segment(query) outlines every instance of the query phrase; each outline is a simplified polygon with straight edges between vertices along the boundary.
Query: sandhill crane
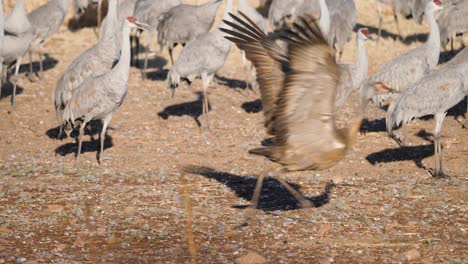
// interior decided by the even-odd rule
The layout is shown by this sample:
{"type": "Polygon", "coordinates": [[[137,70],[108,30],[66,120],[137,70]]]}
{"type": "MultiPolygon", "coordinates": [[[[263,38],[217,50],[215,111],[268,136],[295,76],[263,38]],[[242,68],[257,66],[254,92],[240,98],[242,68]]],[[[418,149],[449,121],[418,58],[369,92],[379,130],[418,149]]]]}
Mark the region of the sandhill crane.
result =
{"type": "MultiPolygon", "coordinates": [[[[459,66],[459,65],[468,63],[468,49],[466,46],[464,49],[457,54],[454,58],[449,61],[445,67],[454,67],[459,66]]],[[[464,128],[468,129],[468,96],[467,98],[467,110],[465,116],[464,128]]]]}
{"type": "MultiPolygon", "coordinates": [[[[241,18],[233,16],[237,23],[227,23],[235,30],[223,29],[230,36],[226,37],[237,44],[239,48],[245,50],[248,58],[253,62],[258,70],[259,82],[267,128],[272,121],[274,129],[269,131],[275,135],[273,146],[264,147],[251,150],[250,153],[262,155],[282,165],[282,172],[308,170],[325,170],[337,164],[352,147],[357,138],[364,111],[365,101],[361,104],[358,116],[354,120],[350,128],[341,130],[337,129],[334,121],[335,103],[335,94],[339,77],[339,70],[334,57],[334,52],[328,45],[316,23],[309,24],[305,19],[301,19],[302,23],[294,23],[293,30],[298,33],[290,32],[288,39],[288,52],[286,53],[271,39],[266,35],[251,21],[245,16],[241,18]]],[[[278,177],[274,177],[300,202],[303,207],[311,207],[311,203],[283,180],[278,177]]],[[[269,174],[259,176],[250,208],[254,209],[257,205],[263,180],[269,174]]]]}
{"type": "Polygon", "coordinates": [[[461,1],[457,2],[453,2],[450,6],[444,8],[438,18],[438,24],[440,29],[440,33],[441,45],[445,50],[447,45],[450,41],[452,51],[454,50],[453,41],[457,34],[462,34],[468,32],[468,1],[461,1]]]}
{"type": "MultiPolygon", "coordinates": [[[[107,20],[103,26],[102,34],[97,44],[80,54],[67,68],[60,79],[58,80],[54,94],[54,105],[60,123],[63,123],[63,118],[64,110],[68,103],[75,89],[85,80],[93,76],[98,76],[106,73],[110,71],[114,62],[118,59],[120,48],[119,41],[117,37],[118,33],[119,23],[117,17],[117,0],[109,0],[107,20]]],[[[68,136],[71,131],[71,125],[64,128],[68,136]]]]}
{"type": "Polygon", "coordinates": [[[15,62],[15,71],[13,79],[13,92],[11,101],[13,106],[15,106],[15,100],[19,69],[22,61],[22,58],[29,48],[34,35],[33,34],[33,30],[26,15],[25,6],[25,0],[18,0],[15,4],[15,6],[12,12],[4,21],[4,29],[5,33],[3,40],[3,48],[1,52],[1,62],[6,66],[11,64],[15,62]]]}
{"type": "Polygon", "coordinates": [[[411,15],[412,13],[412,7],[413,3],[411,3],[415,0],[377,0],[377,7],[379,23],[378,26],[378,41],[380,38],[383,19],[382,13],[382,9],[381,5],[384,4],[391,6],[393,11],[395,24],[396,24],[398,34],[401,39],[403,37],[402,36],[398,21],[398,14],[399,12],[402,16],[407,17],[411,15]]]}
{"type": "MultiPolygon", "coordinates": [[[[138,20],[143,22],[149,25],[153,29],[150,31],[148,31],[149,35],[149,43],[147,48],[145,52],[145,57],[143,69],[142,73],[142,77],[146,79],[146,72],[148,63],[148,59],[151,45],[153,42],[153,35],[157,30],[160,19],[160,15],[168,11],[172,8],[181,4],[181,0],[162,0],[158,1],[150,0],[142,0],[137,2],[135,8],[135,16],[138,20]]],[[[138,57],[139,47],[139,39],[137,35],[137,41],[136,45],[137,47],[135,56],[138,57]]]]}
{"type": "Polygon", "coordinates": [[[407,125],[412,119],[428,115],[435,115],[434,144],[435,157],[436,161],[434,172],[434,176],[444,176],[444,172],[442,166],[442,149],[440,140],[440,136],[442,124],[447,111],[463,99],[468,93],[468,81],[467,77],[468,69],[468,62],[460,65],[443,67],[442,69],[435,71],[421,80],[409,89],[397,95],[395,100],[391,103],[388,109],[386,119],[388,133],[391,134],[394,126],[402,123],[407,125]]]}
{"type": "MultiPolygon", "coordinates": [[[[438,63],[440,52],[440,42],[439,29],[436,21],[434,15],[435,12],[442,9],[441,2],[438,0],[433,0],[427,4],[425,13],[430,29],[430,35],[425,44],[399,55],[386,63],[373,75],[369,79],[369,85],[375,85],[381,83],[383,83],[394,91],[403,91],[429,73],[438,63]]],[[[372,100],[380,105],[389,95],[385,94],[381,96],[374,96],[372,100]]]]}
{"type": "Polygon", "coordinates": [[[366,84],[368,75],[368,58],[365,45],[365,41],[369,39],[369,32],[367,28],[361,28],[356,35],[357,47],[357,60],[356,64],[348,65],[350,64],[339,64],[340,77],[339,84],[337,88],[336,105],[339,106],[344,104],[353,91],[358,89],[362,90],[366,84]]]}
{"type": "Polygon", "coordinates": [[[283,26],[291,23],[299,16],[305,14],[316,16],[320,15],[320,9],[318,4],[318,0],[310,0],[306,1],[302,0],[273,0],[270,6],[268,17],[270,23],[274,28],[278,29],[283,26]]]}
{"type": "Polygon", "coordinates": [[[214,22],[217,10],[222,0],[213,0],[201,5],[195,5],[181,4],[173,8],[161,15],[157,30],[158,32],[158,43],[161,49],[161,51],[166,48],[169,50],[170,57],[172,65],[174,63],[172,53],[174,47],[178,44],[184,45],[198,36],[207,32],[210,30],[214,22]]]}
{"type": "Polygon", "coordinates": [[[106,129],[113,115],[124,101],[128,91],[128,83],[130,63],[131,56],[129,35],[132,28],[147,29],[147,26],[140,23],[133,17],[128,17],[125,21],[122,28],[122,47],[119,62],[114,66],[110,72],[96,77],[92,77],[86,80],[78,87],[73,92],[69,102],[64,109],[63,126],[66,127],[70,125],[74,127],[79,126],[78,145],[78,150],[76,156],[77,160],[81,151],[82,141],[86,124],[92,120],[102,120],[103,126],[100,135],[100,150],[98,160],[102,157],[106,129]]]}
{"type": "Polygon", "coordinates": [[[40,73],[43,74],[43,66],[41,46],[47,38],[58,31],[63,22],[65,17],[68,13],[69,5],[69,0],[51,0],[43,5],[37,8],[28,14],[28,19],[33,27],[34,37],[29,50],[30,66],[30,74],[33,75],[32,62],[32,53],[36,53],[39,55],[40,73]]]}
{"type": "Polygon", "coordinates": [[[329,1],[327,2],[330,13],[330,31],[327,37],[330,46],[336,48],[339,54],[338,61],[340,61],[342,56],[344,46],[350,39],[357,20],[357,12],[354,0],[336,0],[334,1],[329,1]]]}
{"type": "MultiPolygon", "coordinates": [[[[169,88],[171,88],[174,94],[175,88],[179,85],[181,78],[187,78],[190,82],[197,77],[201,77],[203,84],[203,114],[205,118],[207,127],[209,128],[209,122],[208,117],[209,105],[207,95],[207,90],[215,74],[225,63],[230,51],[231,43],[223,37],[223,34],[218,27],[212,31],[201,35],[187,44],[180,54],[172,68],[168,74],[167,81],[169,88]]],[[[228,13],[232,11],[232,0],[227,0],[223,19],[229,19],[228,13]]],[[[222,22],[220,27],[224,26],[224,22],[222,22]]]]}

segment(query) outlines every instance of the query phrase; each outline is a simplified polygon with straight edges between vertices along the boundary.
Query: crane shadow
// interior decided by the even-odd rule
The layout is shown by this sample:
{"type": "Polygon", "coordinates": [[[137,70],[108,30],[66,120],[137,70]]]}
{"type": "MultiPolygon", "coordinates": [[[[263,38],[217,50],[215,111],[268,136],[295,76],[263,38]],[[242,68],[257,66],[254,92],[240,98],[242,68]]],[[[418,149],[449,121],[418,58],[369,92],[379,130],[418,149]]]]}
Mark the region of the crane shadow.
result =
{"type": "MultiPolygon", "coordinates": [[[[230,173],[217,171],[211,168],[194,166],[184,166],[184,172],[191,174],[204,176],[209,179],[213,179],[225,185],[234,191],[237,196],[246,200],[251,200],[256,185],[257,179],[256,177],[241,176],[230,173]]],[[[258,205],[258,209],[265,211],[284,211],[300,209],[301,208],[298,202],[279,182],[270,178],[265,178],[258,205]]],[[[334,186],[333,184],[327,184],[322,193],[318,196],[306,197],[309,201],[311,201],[314,207],[317,208],[329,203],[332,190],[334,186]]],[[[295,189],[299,190],[300,186],[296,184],[287,182],[295,189]]],[[[234,208],[245,208],[248,206],[242,205],[233,205],[234,208]]]]}
{"type": "MultiPolygon", "coordinates": [[[[1,88],[1,95],[0,99],[2,98],[11,97],[13,93],[13,83],[9,80],[6,82],[5,82],[1,88]]],[[[22,86],[17,85],[16,90],[16,95],[22,94],[24,92],[24,88],[20,87],[22,86]]]]}
{"type": "MultiPolygon", "coordinates": [[[[78,142],[76,137],[76,142],[63,144],[55,149],[55,153],[61,155],[61,156],[65,156],[69,154],[76,154],[78,146],[78,142]]],[[[99,155],[100,145],[100,141],[96,138],[92,137],[91,141],[87,141],[83,140],[82,147],[82,153],[89,152],[96,152],[97,156],[96,157],[99,155]]],[[[112,137],[108,135],[106,135],[104,142],[104,150],[113,147],[113,144],[112,137]]]]}
{"type": "Polygon", "coordinates": [[[441,52],[439,58],[439,64],[443,64],[448,62],[456,56],[460,51],[464,49],[464,47],[459,48],[461,49],[453,50],[449,50],[441,52]]]}
{"type": "MultiPolygon", "coordinates": [[[[45,53],[43,59],[43,71],[45,72],[53,68],[57,65],[58,61],[58,60],[52,57],[47,53],[45,53]]],[[[29,73],[29,63],[25,64],[22,64],[22,67],[20,67],[19,72],[20,73],[29,73]]],[[[40,65],[39,61],[33,61],[32,66],[33,64],[33,72],[37,72],[36,73],[40,71],[40,65]]]]}
{"type": "MultiPolygon", "coordinates": [[[[390,38],[394,40],[400,40],[403,44],[408,45],[409,45],[415,42],[424,42],[428,39],[428,34],[426,33],[420,33],[409,35],[405,37],[403,37],[395,33],[390,32],[384,29],[381,29],[381,37],[384,39],[388,39],[390,38]]],[[[364,27],[368,28],[369,32],[372,34],[378,35],[378,28],[373,26],[357,23],[354,29],[356,33],[360,28],[364,27]]]]}
{"type": "MultiPolygon", "coordinates": [[[[102,127],[102,122],[99,120],[93,120],[88,123],[88,125],[85,129],[85,135],[87,135],[93,137],[97,136],[98,137],[102,127]]],[[[51,139],[57,139],[62,140],[66,138],[66,134],[62,131],[62,133],[59,138],[60,130],[60,126],[58,126],[47,130],[45,134],[51,139]]],[[[74,137],[78,136],[78,130],[74,129],[69,136],[74,137]]],[[[111,126],[107,126],[107,131],[112,130],[114,130],[111,126]]]]}
{"type": "Polygon", "coordinates": [[[364,119],[363,119],[360,130],[360,132],[364,134],[366,133],[385,132],[386,130],[386,122],[385,118],[377,119],[370,121],[366,118],[364,119]]]}
{"type": "MultiPolygon", "coordinates": [[[[169,119],[169,117],[174,116],[182,117],[183,116],[189,116],[193,118],[198,126],[201,127],[201,123],[199,117],[203,114],[202,110],[203,104],[203,96],[202,92],[196,92],[197,98],[195,101],[178,104],[168,106],[162,111],[158,113],[159,117],[165,120],[169,119]]],[[[209,103],[209,110],[211,110],[211,106],[209,103]]]]}
{"type": "Polygon", "coordinates": [[[226,86],[231,88],[245,90],[249,88],[247,82],[243,80],[235,79],[231,79],[223,76],[217,75],[215,75],[216,80],[218,84],[226,86]]]}
{"type": "Polygon", "coordinates": [[[244,102],[241,106],[244,110],[245,112],[250,114],[251,113],[258,113],[262,111],[262,104],[261,99],[256,99],[256,100],[248,102],[244,102]]]}
{"type": "Polygon", "coordinates": [[[423,159],[430,157],[434,155],[434,146],[432,143],[431,145],[409,146],[405,146],[393,149],[387,149],[371,154],[366,157],[367,161],[373,165],[381,163],[387,163],[403,161],[410,160],[414,161],[418,168],[427,169],[422,163],[423,159]]]}

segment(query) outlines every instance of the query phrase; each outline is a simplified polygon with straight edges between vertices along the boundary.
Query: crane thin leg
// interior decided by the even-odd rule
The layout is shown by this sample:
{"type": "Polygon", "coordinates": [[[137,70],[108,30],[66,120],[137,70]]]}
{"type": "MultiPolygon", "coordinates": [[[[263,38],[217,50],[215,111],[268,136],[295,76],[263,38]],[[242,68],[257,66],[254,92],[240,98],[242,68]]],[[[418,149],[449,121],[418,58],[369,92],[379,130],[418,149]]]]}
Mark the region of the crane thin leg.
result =
{"type": "Polygon", "coordinates": [[[437,113],[435,116],[435,121],[436,123],[434,131],[434,139],[435,155],[436,163],[434,172],[434,176],[437,177],[443,177],[444,175],[442,164],[442,149],[440,139],[441,129],[443,121],[445,117],[446,113],[437,113]]]}
{"type": "Polygon", "coordinates": [[[15,72],[13,80],[14,81],[13,92],[11,102],[13,107],[15,107],[15,98],[17,85],[19,69],[22,61],[22,57],[19,57],[16,62],[15,68],[15,72]]]}
{"type": "Polygon", "coordinates": [[[244,223],[247,224],[253,216],[258,205],[258,203],[260,196],[261,191],[264,180],[265,177],[268,176],[269,172],[265,173],[262,173],[258,176],[255,189],[251,200],[251,205],[247,208],[245,212],[244,217],[245,218],[244,223]]]}
{"type": "Polygon", "coordinates": [[[173,48],[171,47],[169,47],[169,53],[171,61],[171,65],[174,65],[173,54],[173,48]]]}
{"type": "Polygon", "coordinates": [[[43,72],[43,55],[41,51],[39,53],[38,51],[39,63],[40,69],[40,73],[38,75],[39,79],[41,79],[43,72]]]}
{"type": "Polygon", "coordinates": [[[28,51],[29,61],[29,72],[28,79],[31,81],[29,82],[34,82],[33,75],[33,64],[32,51],[30,51],[32,50],[28,51]]]}
{"type": "Polygon", "coordinates": [[[0,82],[0,101],[2,97],[3,78],[2,76],[3,76],[4,67],[3,69],[3,61],[0,61],[0,79],[1,77],[0,82]]]}
{"type": "Polygon", "coordinates": [[[107,116],[101,121],[103,122],[103,126],[100,135],[100,150],[98,158],[98,162],[100,163],[101,162],[101,158],[103,155],[104,146],[106,134],[106,129],[112,118],[112,114],[111,114],[107,116]]]}
{"type": "Polygon", "coordinates": [[[76,160],[78,160],[81,152],[83,136],[84,136],[84,130],[87,122],[83,122],[80,127],[78,137],[78,148],[76,156],[76,160]]]}
{"type": "MultiPolygon", "coordinates": [[[[468,95],[467,97],[467,110],[465,114],[465,118],[464,127],[466,129],[468,129],[468,95]]],[[[1,99],[1,95],[0,97],[1,99]]]]}
{"type": "Polygon", "coordinates": [[[206,73],[202,73],[203,89],[203,108],[202,112],[205,118],[208,130],[209,129],[210,129],[208,113],[209,109],[209,104],[207,92],[208,87],[212,80],[214,75],[210,75],[206,73]]]}
{"type": "Polygon", "coordinates": [[[408,138],[407,129],[407,124],[403,122],[402,126],[403,134],[403,138],[402,143],[401,141],[402,146],[407,146],[407,136],[408,138]]]}
{"type": "Polygon", "coordinates": [[[401,40],[403,39],[399,24],[397,13],[394,10],[394,18],[398,34],[398,35],[401,40]]]}
{"type": "Polygon", "coordinates": [[[99,37],[100,31],[101,20],[102,12],[101,14],[102,10],[101,12],[102,6],[102,0],[98,0],[97,15],[97,26],[95,32],[97,37],[98,35],[99,37]]]}

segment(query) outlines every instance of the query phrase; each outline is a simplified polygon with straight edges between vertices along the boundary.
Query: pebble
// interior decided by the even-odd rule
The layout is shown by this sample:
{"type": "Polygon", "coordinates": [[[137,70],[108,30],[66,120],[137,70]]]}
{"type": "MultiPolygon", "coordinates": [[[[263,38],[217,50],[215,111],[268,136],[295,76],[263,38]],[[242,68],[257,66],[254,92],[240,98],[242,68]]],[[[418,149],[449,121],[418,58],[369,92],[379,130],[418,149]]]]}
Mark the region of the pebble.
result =
{"type": "Polygon", "coordinates": [[[266,263],[266,259],[257,253],[251,252],[238,258],[235,261],[236,264],[262,264],[266,263]]]}
{"type": "Polygon", "coordinates": [[[421,254],[416,249],[412,249],[408,251],[404,254],[405,260],[409,262],[409,261],[413,261],[417,260],[421,258],[421,254]]]}

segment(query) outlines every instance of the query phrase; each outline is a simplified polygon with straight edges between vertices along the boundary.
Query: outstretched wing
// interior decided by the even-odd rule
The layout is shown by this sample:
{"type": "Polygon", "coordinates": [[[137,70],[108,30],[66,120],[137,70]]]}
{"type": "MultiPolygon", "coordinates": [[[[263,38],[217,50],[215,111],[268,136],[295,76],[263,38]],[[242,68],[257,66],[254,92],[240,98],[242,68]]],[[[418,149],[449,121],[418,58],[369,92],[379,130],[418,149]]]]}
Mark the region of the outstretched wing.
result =
{"type": "Polygon", "coordinates": [[[224,22],[233,29],[221,28],[222,31],[228,34],[226,38],[235,43],[241,50],[245,51],[247,58],[254,63],[257,73],[257,80],[259,85],[261,96],[263,111],[265,119],[265,126],[270,134],[274,133],[274,116],[278,95],[283,86],[284,78],[284,72],[288,67],[288,60],[282,48],[271,39],[253,22],[245,15],[241,12],[239,12],[242,17],[230,14],[236,23],[225,20],[224,22]]]}
{"type": "Polygon", "coordinates": [[[345,145],[337,139],[337,132],[335,128],[334,109],[336,88],[339,80],[338,68],[332,51],[323,37],[315,21],[308,22],[304,19],[300,19],[300,24],[294,24],[294,32],[289,32],[288,36],[289,50],[289,71],[285,78],[285,85],[279,96],[276,112],[276,146],[253,150],[252,153],[265,155],[276,161],[286,165],[289,170],[322,169],[330,167],[341,158],[333,156],[340,156],[345,145]]]}

